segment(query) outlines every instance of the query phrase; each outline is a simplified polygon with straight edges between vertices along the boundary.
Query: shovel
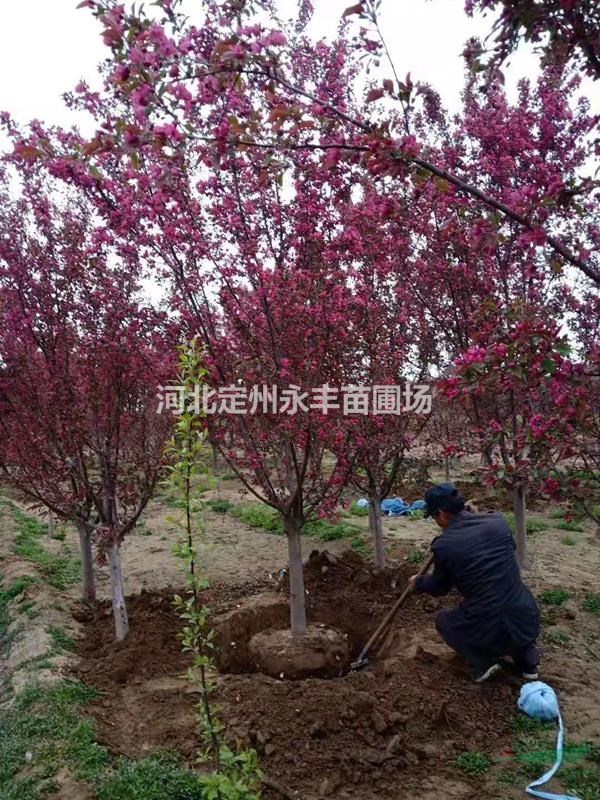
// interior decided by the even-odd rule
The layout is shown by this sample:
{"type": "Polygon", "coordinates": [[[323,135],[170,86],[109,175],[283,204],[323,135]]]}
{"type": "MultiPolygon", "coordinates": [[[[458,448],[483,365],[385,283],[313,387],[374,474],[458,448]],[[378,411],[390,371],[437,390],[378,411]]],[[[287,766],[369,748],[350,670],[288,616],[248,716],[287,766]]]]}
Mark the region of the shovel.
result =
{"type": "MultiPolygon", "coordinates": [[[[368,663],[368,655],[381,641],[383,633],[386,633],[399,610],[411,593],[410,584],[395,602],[378,627],[372,635],[355,661],[350,664],[350,671],[356,671],[365,667],[368,663]]],[[[432,553],[430,555],[417,574],[419,576],[426,574],[435,559],[432,553]]]]}

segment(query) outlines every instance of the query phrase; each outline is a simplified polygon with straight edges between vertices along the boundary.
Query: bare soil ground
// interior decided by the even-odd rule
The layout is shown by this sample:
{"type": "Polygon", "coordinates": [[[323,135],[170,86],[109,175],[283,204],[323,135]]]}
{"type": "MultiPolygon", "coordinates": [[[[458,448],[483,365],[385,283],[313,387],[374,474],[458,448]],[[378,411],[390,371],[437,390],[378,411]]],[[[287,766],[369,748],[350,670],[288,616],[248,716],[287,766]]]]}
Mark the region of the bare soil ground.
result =
{"type": "MultiPolygon", "coordinates": [[[[469,682],[464,666],[438,638],[432,620],[439,605],[457,603],[457,597],[437,601],[426,597],[416,598],[402,611],[384,647],[365,671],[341,675],[336,679],[277,680],[253,671],[247,648],[250,637],[259,630],[287,625],[286,579],[277,591],[269,579],[235,586],[218,585],[207,595],[220,636],[221,674],[217,675],[217,698],[229,738],[258,749],[265,773],[297,790],[300,797],[373,798],[404,798],[409,793],[430,798],[497,798],[500,790],[492,775],[486,779],[465,776],[453,764],[458,754],[468,751],[486,751],[500,762],[510,746],[510,726],[521,681],[509,672],[493,682],[478,687],[469,682]]],[[[92,709],[103,741],[115,752],[137,757],[161,747],[174,747],[190,758],[199,746],[193,708],[196,689],[182,677],[188,665],[176,641],[179,624],[170,605],[170,593],[148,592],[131,600],[132,636],[124,646],[112,642],[112,623],[108,607],[77,620],[86,623],[76,675],[104,690],[103,699],[92,709]]],[[[390,587],[393,569],[377,577],[360,557],[350,552],[334,559],[314,552],[305,568],[309,619],[347,633],[351,654],[355,656],[395,597],[390,587]]],[[[545,611],[547,629],[569,631],[570,646],[545,647],[543,677],[559,691],[570,736],[580,741],[600,738],[600,709],[596,698],[600,667],[584,646],[598,626],[597,618],[578,610],[569,622],[560,608],[545,611]]],[[[533,543],[535,565],[560,545],[556,537],[544,530],[533,543]]],[[[590,541],[578,575],[584,586],[593,586],[593,564],[598,557],[598,547],[590,541]]],[[[408,520],[413,544],[431,535],[431,523],[408,520]]],[[[502,786],[502,797],[520,797],[520,790],[502,786]]],[[[401,567],[401,584],[415,569],[406,564],[401,567]]],[[[535,578],[536,586],[549,586],[535,578]]]]}
{"type": "MultiPolygon", "coordinates": [[[[470,796],[478,787],[463,780],[452,764],[453,757],[466,750],[494,747],[499,753],[506,747],[513,697],[519,682],[511,677],[478,688],[467,681],[463,665],[435,637],[431,620],[438,603],[426,598],[415,599],[401,615],[387,644],[366,670],[330,679],[276,680],[256,672],[247,657],[247,642],[258,627],[283,627],[286,623],[285,588],[270,601],[261,585],[216,588],[209,595],[217,629],[228,636],[221,644],[227,651],[232,633],[231,611],[239,606],[236,632],[238,659],[226,663],[231,672],[219,675],[216,697],[230,738],[258,748],[266,773],[299,791],[301,796],[377,797],[403,797],[409,784],[417,788],[423,774],[434,771],[440,781],[459,781],[470,794],[444,796],[470,796]],[[249,612],[248,596],[254,596],[254,626],[248,626],[249,612]]],[[[192,705],[194,689],[178,678],[186,668],[186,659],[180,655],[176,636],[178,623],[166,595],[146,593],[132,602],[132,638],[124,647],[113,644],[110,616],[103,610],[90,619],[80,646],[81,659],[76,676],[107,691],[93,711],[103,741],[115,750],[135,757],[166,745],[191,755],[199,744],[192,705]]],[[[323,554],[313,555],[306,568],[309,619],[346,633],[352,655],[357,655],[373,627],[395,598],[389,587],[393,571],[377,577],[358,555],[348,552],[334,561],[323,554]]],[[[409,567],[402,567],[403,579],[411,573],[409,567]]]]}
{"type": "MultiPolygon", "coordinates": [[[[201,568],[213,585],[207,598],[222,636],[217,693],[227,736],[257,748],[266,773],[299,791],[301,798],[331,797],[344,799],[416,796],[427,800],[522,797],[522,789],[495,783],[495,767],[487,777],[468,777],[453,764],[459,753],[480,749],[501,761],[509,745],[510,718],[514,716],[520,681],[509,673],[480,688],[469,683],[463,666],[437,637],[432,619],[439,603],[429,598],[413,598],[401,613],[383,650],[365,671],[327,680],[280,681],[254,672],[246,652],[250,635],[268,627],[285,627],[288,616],[286,594],[278,573],[288,560],[285,537],[249,527],[229,513],[206,512],[201,568]]],[[[101,699],[91,708],[100,740],[115,753],[139,757],[158,749],[179,749],[191,762],[200,745],[194,711],[198,689],[184,677],[187,666],[177,636],[180,624],[171,607],[172,593],[183,585],[183,576],[171,551],[180,535],[174,518],[180,513],[158,500],[149,508],[142,527],[124,544],[123,561],[132,635],[122,646],[113,643],[111,610],[103,604],[93,613],[77,604],[75,588],[63,594],[63,610],[53,594],[51,610],[73,634],[79,632],[77,662],[62,666],[101,690],[101,699]]],[[[600,655],[600,619],[581,607],[587,592],[600,590],[600,541],[589,524],[581,531],[564,531],[549,508],[532,513],[532,520],[544,520],[548,528],[530,535],[530,564],[525,578],[535,592],[564,588],[572,597],[564,606],[544,605],[543,678],[559,691],[568,734],[575,741],[600,741],[600,664],[589,649],[600,655]]],[[[308,537],[303,543],[305,558],[315,549],[326,549],[339,559],[334,566],[321,555],[310,558],[306,573],[310,620],[342,630],[354,656],[396,596],[390,587],[392,570],[378,577],[355,554],[341,555],[350,544],[345,539],[324,544],[308,537]]],[[[383,521],[387,550],[405,578],[419,568],[405,562],[426,551],[437,528],[428,520],[396,518],[383,521]]],[[[222,483],[217,495],[234,503],[249,501],[234,481],[222,483]]],[[[6,550],[3,572],[21,574],[22,567],[6,550]]],[[[108,597],[108,574],[99,570],[100,594],[108,597]]],[[[34,644],[36,620],[30,621],[26,639],[34,644]]],[[[367,519],[354,516],[351,521],[366,530],[367,519]]]]}
{"type": "MultiPolygon", "coordinates": [[[[286,537],[266,534],[264,530],[250,527],[230,514],[205,511],[206,534],[200,545],[202,573],[213,583],[241,583],[249,580],[266,578],[269,573],[278,572],[288,561],[286,537]]],[[[177,559],[172,556],[172,548],[182,535],[175,524],[181,513],[157,499],[150,504],[144,515],[144,525],[139,533],[135,533],[124,542],[122,550],[123,570],[128,594],[137,594],[143,590],[161,589],[182,586],[182,571],[177,559]]],[[[205,498],[227,500],[235,504],[252,501],[236,481],[223,481],[217,491],[208,492],[205,498]]],[[[110,592],[108,568],[98,571],[98,586],[100,596],[108,597],[110,592]]],[[[315,546],[315,541],[304,537],[303,549],[306,554],[315,546]]],[[[328,545],[330,550],[339,551],[347,547],[347,542],[339,543],[335,542],[328,545]]]]}

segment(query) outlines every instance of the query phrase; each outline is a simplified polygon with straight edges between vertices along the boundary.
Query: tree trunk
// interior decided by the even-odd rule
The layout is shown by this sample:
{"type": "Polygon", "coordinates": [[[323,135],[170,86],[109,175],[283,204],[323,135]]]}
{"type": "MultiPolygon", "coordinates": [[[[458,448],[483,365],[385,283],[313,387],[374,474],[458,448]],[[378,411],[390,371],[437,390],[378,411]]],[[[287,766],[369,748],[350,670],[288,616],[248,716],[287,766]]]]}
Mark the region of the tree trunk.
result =
{"type": "Polygon", "coordinates": [[[92,603],[96,603],[96,591],[94,570],[93,555],[90,534],[86,527],[82,523],[78,527],[81,563],[82,585],[82,596],[85,601],[92,603]]]}
{"type": "Polygon", "coordinates": [[[449,456],[445,456],[445,481],[446,483],[450,483],[450,460],[449,456]]]}
{"type": "Polygon", "coordinates": [[[515,519],[515,531],[517,558],[520,568],[525,569],[527,565],[526,556],[527,547],[526,542],[526,499],[524,487],[520,486],[513,490],[513,503],[515,519]]]}
{"type": "Polygon", "coordinates": [[[211,444],[212,456],[212,465],[213,471],[215,474],[218,470],[218,450],[216,446],[217,445],[211,444]]]}
{"type": "Polygon", "coordinates": [[[369,516],[370,528],[373,540],[374,550],[375,564],[377,571],[383,570],[385,566],[385,551],[383,539],[382,518],[380,502],[380,498],[374,495],[370,496],[369,516]]]}
{"type": "Polygon", "coordinates": [[[51,511],[48,511],[48,523],[47,521],[48,537],[53,538],[55,534],[54,516],[51,511]]]}
{"type": "Polygon", "coordinates": [[[284,528],[288,543],[290,589],[290,608],[291,632],[293,637],[302,637],[306,631],[306,620],[305,597],[300,531],[300,523],[293,517],[284,517],[284,528]]]}
{"type": "Polygon", "coordinates": [[[129,630],[128,616],[125,601],[120,555],[120,543],[115,541],[111,547],[109,553],[109,568],[111,581],[112,599],[112,603],[115,626],[115,634],[117,641],[121,641],[127,638],[129,630]]]}

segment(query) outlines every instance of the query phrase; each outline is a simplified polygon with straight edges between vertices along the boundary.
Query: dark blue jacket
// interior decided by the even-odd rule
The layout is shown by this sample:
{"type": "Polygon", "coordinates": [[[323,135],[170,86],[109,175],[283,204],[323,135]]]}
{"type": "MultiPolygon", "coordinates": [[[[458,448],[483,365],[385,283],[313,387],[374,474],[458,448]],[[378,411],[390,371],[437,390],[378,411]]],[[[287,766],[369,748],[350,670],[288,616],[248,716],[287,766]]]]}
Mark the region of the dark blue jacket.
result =
{"type": "Polygon", "coordinates": [[[442,534],[433,541],[434,571],[432,575],[418,577],[415,590],[438,596],[446,595],[454,586],[464,598],[460,607],[465,625],[472,628],[475,636],[482,641],[503,638],[515,644],[526,644],[536,639],[539,633],[539,612],[535,599],[523,583],[515,554],[515,545],[511,530],[501,514],[473,514],[465,511],[457,514],[442,534]]]}

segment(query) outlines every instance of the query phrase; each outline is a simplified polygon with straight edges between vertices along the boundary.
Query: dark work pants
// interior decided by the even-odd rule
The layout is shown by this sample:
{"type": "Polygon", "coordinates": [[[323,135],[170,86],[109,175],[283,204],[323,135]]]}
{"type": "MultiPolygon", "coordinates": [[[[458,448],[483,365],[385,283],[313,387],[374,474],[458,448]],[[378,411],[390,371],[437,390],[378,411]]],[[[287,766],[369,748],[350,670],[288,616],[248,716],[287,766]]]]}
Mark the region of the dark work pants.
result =
{"type": "Polygon", "coordinates": [[[525,645],[517,645],[504,637],[500,635],[494,640],[481,643],[481,638],[474,635],[473,623],[465,619],[460,609],[439,611],[436,617],[436,629],[445,642],[468,662],[470,666],[477,669],[486,668],[499,658],[504,656],[510,655],[519,671],[531,673],[536,672],[539,661],[539,654],[535,642],[530,642],[525,645]]]}

